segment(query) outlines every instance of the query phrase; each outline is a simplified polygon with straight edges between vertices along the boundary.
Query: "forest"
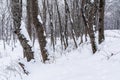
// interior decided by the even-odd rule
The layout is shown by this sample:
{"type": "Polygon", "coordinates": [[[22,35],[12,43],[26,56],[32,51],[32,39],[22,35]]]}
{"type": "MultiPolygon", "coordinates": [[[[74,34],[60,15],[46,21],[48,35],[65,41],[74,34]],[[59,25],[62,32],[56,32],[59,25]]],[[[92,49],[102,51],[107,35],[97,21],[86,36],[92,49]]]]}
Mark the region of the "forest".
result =
{"type": "Polygon", "coordinates": [[[0,80],[58,80],[120,80],[120,75],[119,77],[120,71],[120,31],[120,0],[0,0],[0,80]]]}

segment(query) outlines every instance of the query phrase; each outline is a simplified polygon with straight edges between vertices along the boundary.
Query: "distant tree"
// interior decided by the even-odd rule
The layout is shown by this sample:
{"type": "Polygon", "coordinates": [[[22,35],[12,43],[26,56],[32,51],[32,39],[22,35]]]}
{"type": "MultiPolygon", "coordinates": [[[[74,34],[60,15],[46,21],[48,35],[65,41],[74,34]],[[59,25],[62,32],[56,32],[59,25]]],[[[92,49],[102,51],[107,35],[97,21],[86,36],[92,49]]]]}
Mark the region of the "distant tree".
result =
{"type": "Polygon", "coordinates": [[[70,11],[68,4],[66,0],[64,0],[65,5],[66,7],[66,11],[68,18],[70,22],[71,28],[71,36],[72,36],[76,49],[78,47],[75,37],[75,33],[74,26],[72,18],[72,14],[71,16],[70,11]]]}
{"type": "MultiPolygon", "coordinates": [[[[51,32],[51,45],[53,45],[53,48],[55,52],[55,41],[54,32],[53,19],[53,4],[50,4],[49,0],[47,0],[47,4],[49,16],[50,22],[49,24],[51,32]]],[[[53,1],[50,2],[53,3],[53,1]]]]}
{"type": "Polygon", "coordinates": [[[63,44],[66,46],[64,38],[63,26],[62,23],[61,16],[58,3],[58,0],[55,0],[57,12],[59,24],[60,34],[61,44],[63,47],[63,44]]]}

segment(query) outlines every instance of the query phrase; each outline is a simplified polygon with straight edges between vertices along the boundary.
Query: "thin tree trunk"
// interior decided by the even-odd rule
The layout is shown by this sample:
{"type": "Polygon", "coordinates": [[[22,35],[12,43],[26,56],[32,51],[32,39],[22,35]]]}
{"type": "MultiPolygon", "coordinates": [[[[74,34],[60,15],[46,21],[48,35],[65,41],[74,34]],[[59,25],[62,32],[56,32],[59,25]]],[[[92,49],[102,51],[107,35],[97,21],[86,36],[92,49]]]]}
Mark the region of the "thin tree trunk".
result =
{"type": "Polygon", "coordinates": [[[73,28],[74,26],[72,19],[69,8],[68,4],[66,0],[64,0],[65,4],[67,8],[68,18],[69,16],[71,27],[71,32],[74,43],[76,48],[78,47],[77,44],[76,39],[75,41],[75,36],[74,33],[75,35],[74,30],[73,28]]]}
{"type": "Polygon", "coordinates": [[[31,0],[27,0],[27,29],[30,39],[32,39],[32,24],[31,26],[32,22],[31,19],[32,21],[31,16],[31,0]]]}
{"type": "Polygon", "coordinates": [[[59,9],[58,2],[59,1],[55,0],[57,11],[59,23],[60,28],[60,32],[61,44],[62,46],[64,44],[65,49],[66,48],[66,44],[64,38],[63,25],[62,27],[61,17],[59,9]]]}
{"type": "Polygon", "coordinates": [[[105,39],[104,34],[104,12],[105,4],[105,0],[100,0],[99,5],[99,27],[98,25],[99,31],[99,44],[101,44],[104,40],[105,39]]]}
{"type": "Polygon", "coordinates": [[[43,0],[43,19],[42,17],[43,22],[43,26],[46,33],[47,33],[46,24],[47,13],[45,12],[47,11],[46,0],[43,0]]]}
{"type": "Polygon", "coordinates": [[[50,24],[51,34],[51,45],[53,45],[53,49],[55,52],[55,44],[54,33],[53,20],[53,5],[48,3],[50,2],[47,0],[48,11],[50,20],[50,24]]]}
{"type": "Polygon", "coordinates": [[[68,15],[67,6],[65,0],[64,0],[65,8],[65,33],[64,31],[66,43],[66,49],[68,46],[68,17],[67,13],[68,15]]]}

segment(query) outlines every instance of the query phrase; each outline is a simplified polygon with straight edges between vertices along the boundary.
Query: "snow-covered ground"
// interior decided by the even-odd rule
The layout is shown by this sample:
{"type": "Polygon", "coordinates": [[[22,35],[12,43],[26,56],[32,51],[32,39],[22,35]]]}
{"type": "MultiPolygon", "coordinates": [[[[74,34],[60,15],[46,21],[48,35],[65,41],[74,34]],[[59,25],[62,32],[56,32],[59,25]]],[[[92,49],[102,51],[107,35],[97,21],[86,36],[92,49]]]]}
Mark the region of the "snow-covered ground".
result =
{"type": "Polygon", "coordinates": [[[40,55],[39,55],[37,47],[34,48],[36,60],[28,63],[23,60],[23,62],[25,65],[26,70],[30,71],[29,72],[29,76],[25,75],[19,65],[17,63],[19,58],[20,60],[22,56],[22,50],[18,43],[17,42],[16,47],[13,51],[12,46],[7,46],[6,44],[6,49],[4,52],[3,43],[4,42],[1,42],[0,47],[0,80],[120,80],[120,38],[120,31],[111,31],[107,30],[109,31],[105,31],[106,40],[100,45],[98,47],[98,51],[93,56],[91,49],[90,43],[88,42],[82,44],[76,49],[75,49],[71,46],[73,46],[72,42],[71,44],[66,51],[61,51],[60,47],[61,46],[57,45],[56,52],[51,52],[52,48],[48,46],[47,48],[49,49],[50,53],[51,54],[55,56],[56,57],[53,57],[51,61],[46,63],[47,64],[42,64],[39,58],[40,55]],[[63,52],[62,56],[59,55],[63,52]]]}

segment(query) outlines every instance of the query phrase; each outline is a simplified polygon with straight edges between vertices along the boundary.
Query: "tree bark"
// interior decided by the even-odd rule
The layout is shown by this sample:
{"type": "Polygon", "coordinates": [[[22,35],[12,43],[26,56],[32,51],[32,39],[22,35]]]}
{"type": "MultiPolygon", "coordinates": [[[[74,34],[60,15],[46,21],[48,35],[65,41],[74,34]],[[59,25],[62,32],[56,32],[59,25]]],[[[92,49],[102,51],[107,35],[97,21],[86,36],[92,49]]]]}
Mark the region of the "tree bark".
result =
{"type": "Polygon", "coordinates": [[[86,2],[83,0],[82,0],[82,4],[81,9],[82,15],[84,22],[86,28],[88,32],[88,34],[90,38],[92,48],[93,54],[97,51],[96,43],[95,40],[95,36],[94,31],[93,28],[94,30],[93,26],[94,22],[95,10],[94,4],[91,4],[90,8],[89,11],[90,9],[88,16],[85,14],[85,7],[88,7],[84,5],[86,5],[86,2]]]}
{"type": "Polygon", "coordinates": [[[31,0],[27,0],[27,29],[30,39],[32,39],[32,24],[31,26],[32,22],[31,19],[32,21],[31,14],[31,3],[32,5],[31,0]]]}
{"type": "Polygon", "coordinates": [[[48,59],[47,49],[45,48],[46,46],[46,42],[47,44],[46,40],[45,33],[42,23],[39,21],[38,16],[38,0],[32,0],[32,15],[33,23],[35,27],[36,31],[39,44],[41,50],[41,54],[43,59],[43,63],[45,63],[46,59],[47,61],[48,59]]]}
{"type": "Polygon", "coordinates": [[[34,55],[30,45],[29,46],[28,41],[25,37],[20,31],[21,31],[21,27],[20,29],[21,25],[21,21],[22,13],[22,0],[12,0],[11,3],[12,7],[11,5],[11,9],[13,18],[13,24],[15,31],[14,32],[17,36],[22,46],[24,53],[24,57],[28,58],[27,59],[27,61],[31,61],[31,59],[34,59],[34,55]]]}
{"type": "Polygon", "coordinates": [[[105,4],[105,0],[100,0],[99,5],[99,26],[98,24],[99,31],[99,44],[100,44],[104,41],[105,37],[104,36],[104,12],[105,4]]]}

